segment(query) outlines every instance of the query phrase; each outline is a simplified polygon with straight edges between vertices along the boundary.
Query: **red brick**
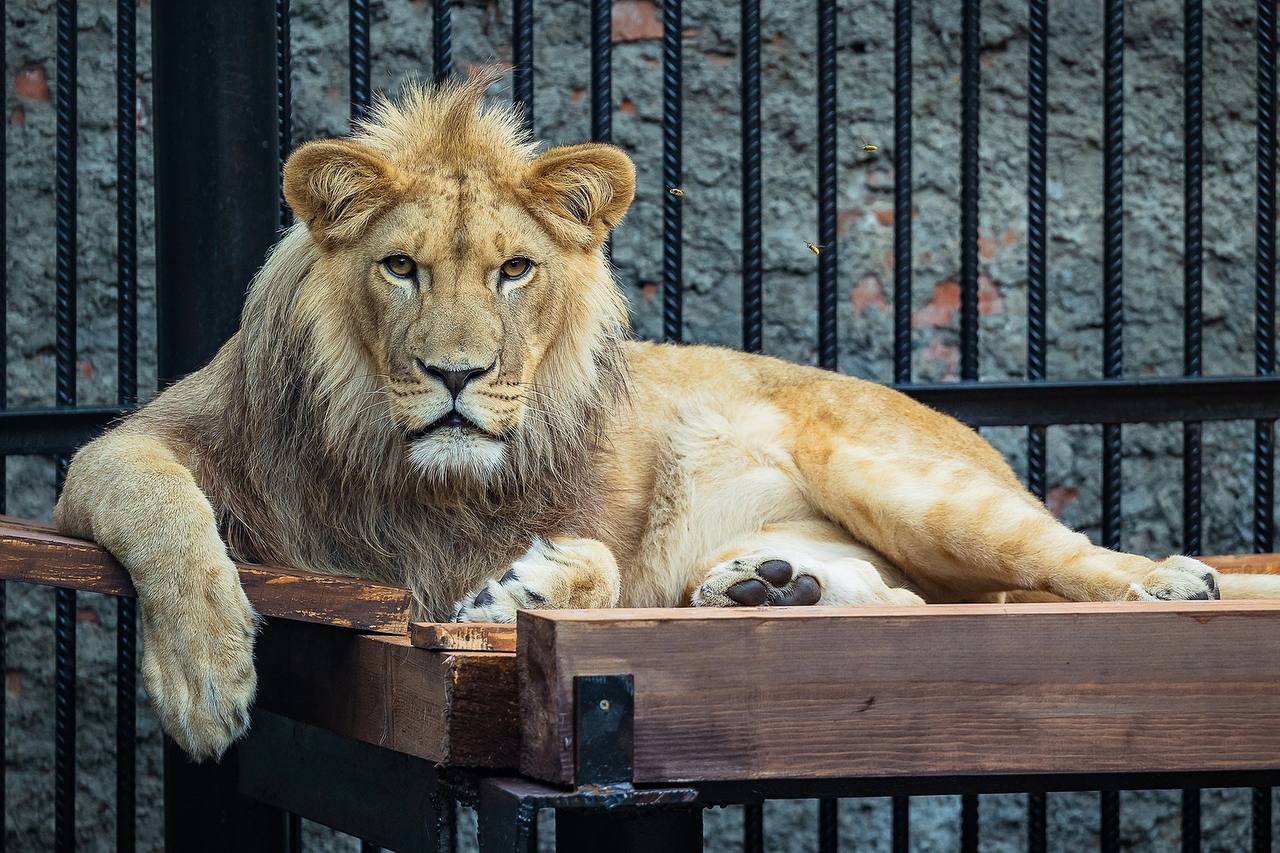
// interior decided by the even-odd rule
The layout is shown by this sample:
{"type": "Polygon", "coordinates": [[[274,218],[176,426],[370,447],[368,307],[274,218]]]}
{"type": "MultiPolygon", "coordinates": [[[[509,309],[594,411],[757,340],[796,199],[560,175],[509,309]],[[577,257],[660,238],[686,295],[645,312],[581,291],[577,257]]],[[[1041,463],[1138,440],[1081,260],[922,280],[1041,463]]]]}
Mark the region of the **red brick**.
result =
{"type": "Polygon", "coordinates": [[[918,328],[934,328],[947,325],[960,306],[960,288],[958,282],[951,277],[935,284],[933,296],[927,304],[913,313],[912,326],[918,328]]]}
{"type": "Polygon", "coordinates": [[[1046,506],[1055,517],[1060,517],[1065,509],[1078,498],[1079,492],[1078,488],[1067,486],[1054,486],[1047,491],[1045,498],[1046,506]]]}
{"type": "Polygon", "coordinates": [[[51,99],[51,94],[45,69],[38,65],[31,65],[20,69],[15,78],[15,93],[20,98],[30,101],[48,103],[51,99]]]}
{"type": "Polygon", "coordinates": [[[868,307],[887,308],[887,303],[882,283],[878,277],[873,275],[868,275],[860,279],[850,293],[851,302],[856,315],[862,315],[868,307]]]}
{"type": "Polygon", "coordinates": [[[661,38],[663,33],[656,4],[650,0],[615,0],[612,9],[612,39],[613,43],[638,41],[661,38]]]}

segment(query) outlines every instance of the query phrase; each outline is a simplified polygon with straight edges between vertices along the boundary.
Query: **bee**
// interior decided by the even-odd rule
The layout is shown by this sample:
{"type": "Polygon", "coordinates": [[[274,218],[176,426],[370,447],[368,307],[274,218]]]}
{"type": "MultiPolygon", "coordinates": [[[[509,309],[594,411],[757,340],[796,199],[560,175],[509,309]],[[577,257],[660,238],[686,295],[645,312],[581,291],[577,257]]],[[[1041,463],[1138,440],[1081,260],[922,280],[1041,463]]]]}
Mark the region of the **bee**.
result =
{"type": "Polygon", "coordinates": [[[880,147],[864,139],[862,147],[862,150],[869,153],[878,151],[880,147]]]}
{"type": "Polygon", "coordinates": [[[685,196],[685,192],[682,188],[676,187],[672,187],[668,189],[668,193],[673,196],[677,198],[685,196]]]}
{"type": "Polygon", "coordinates": [[[806,247],[816,256],[820,255],[822,250],[828,246],[814,243],[806,243],[806,247]]]}

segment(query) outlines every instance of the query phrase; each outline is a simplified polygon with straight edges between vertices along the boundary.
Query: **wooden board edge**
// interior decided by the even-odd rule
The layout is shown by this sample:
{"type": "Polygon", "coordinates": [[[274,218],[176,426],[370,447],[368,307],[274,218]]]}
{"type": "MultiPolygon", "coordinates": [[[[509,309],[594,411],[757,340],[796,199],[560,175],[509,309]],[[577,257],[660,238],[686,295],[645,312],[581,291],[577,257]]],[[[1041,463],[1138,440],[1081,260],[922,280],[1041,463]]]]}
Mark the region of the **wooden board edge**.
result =
{"type": "Polygon", "coordinates": [[[409,636],[415,646],[434,651],[478,651],[515,653],[516,649],[516,626],[511,624],[489,623],[442,623],[412,622],[409,627],[409,636]]]}
{"type": "Polygon", "coordinates": [[[561,784],[572,784],[574,767],[567,751],[573,733],[564,729],[572,722],[560,707],[559,694],[561,688],[555,650],[556,622],[541,617],[543,613],[522,611],[517,616],[517,664],[521,739],[518,764],[522,773],[533,778],[561,784]]]}

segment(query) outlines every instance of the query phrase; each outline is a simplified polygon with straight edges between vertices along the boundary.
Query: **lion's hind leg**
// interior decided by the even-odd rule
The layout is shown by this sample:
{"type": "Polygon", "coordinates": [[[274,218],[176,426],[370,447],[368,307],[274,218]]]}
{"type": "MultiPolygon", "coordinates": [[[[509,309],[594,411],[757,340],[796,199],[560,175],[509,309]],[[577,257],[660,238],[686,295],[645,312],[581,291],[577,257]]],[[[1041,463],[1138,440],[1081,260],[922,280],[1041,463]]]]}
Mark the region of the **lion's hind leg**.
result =
{"type": "Polygon", "coordinates": [[[804,522],[771,526],[730,545],[716,556],[688,596],[693,606],[712,607],[898,604],[923,604],[922,600],[912,589],[886,584],[886,575],[894,582],[897,575],[871,552],[848,540],[841,530],[823,522],[804,522]]]}

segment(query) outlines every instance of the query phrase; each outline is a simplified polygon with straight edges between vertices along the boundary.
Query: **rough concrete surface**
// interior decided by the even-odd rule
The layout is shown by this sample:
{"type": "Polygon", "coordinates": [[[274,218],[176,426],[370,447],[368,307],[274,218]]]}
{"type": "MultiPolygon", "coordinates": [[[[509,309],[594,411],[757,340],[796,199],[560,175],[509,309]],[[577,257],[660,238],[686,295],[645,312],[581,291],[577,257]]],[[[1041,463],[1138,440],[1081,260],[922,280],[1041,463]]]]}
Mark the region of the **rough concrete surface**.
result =
{"type": "MultiPolygon", "coordinates": [[[[1128,8],[1125,66],[1125,375],[1176,375],[1181,369],[1181,3],[1154,0],[1128,8]]],[[[887,1],[842,0],[839,4],[840,369],[880,381],[892,377],[892,18],[887,1]]],[[[1101,369],[1101,3],[1097,0],[1052,3],[1050,65],[1049,378],[1097,377],[1101,369]]],[[[7,3],[6,142],[9,406],[53,403],[53,2],[7,3]]],[[[740,337],[737,4],[690,0],[685,5],[684,260],[686,339],[734,345],[740,337]]],[[[763,4],[765,350],[788,359],[815,361],[816,260],[804,244],[816,240],[815,3],[767,0],[763,4]]],[[[1205,5],[1205,372],[1241,374],[1253,369],[1253,3],[1228,0],[1205,5]]],[[[952,380],[958,371],[959,2],[920,2],[915,11],[913,368],[917,380],[952,380]]],[[[981,183],[981,372],[984,378],[1021,378],[1025,363],[1026,10],[1013,0],[988,0],[983,9],[981,183]]],[[[115,206],[114,2],[83,0],[79,13],[79,394],[86,404],[115,401],[115,206]]],[[[614,136],[639,163],[637,204],[615,238],[613,259],[641,335],[660,332],[661,228],[659,8],[650,0],[614,0],[614,136]]],[[[6,841],[9,850],[45,850],[52,844],[52,591],[8,586],[6,841]]],[[[84,594],[79,601],[78,843],[90,852],[113,848],[114,603],[84,594]]],[[[589,135],[587,0],[540,0],[536,9],[536,132],[550,143],[581,141],[589,135]]],[[[343,131],[347,117],[346,4],[336,0],[294,0],[295,141],[343,131]]],[[[1180,548],[1180,429],[1170,425],[1125,428],[1124,545],[1154,555],[1180,548]]],[[[1245,550],[1249,542],[1251,427],[1216,423],[1205,428],[1205,549],[1245,550]]],[[[144,395],[154,388],[154,263],[150,133],[149,2],[139,6],[138,88],[141,377],[144,395]]],[[[1051,428],[1048,453],[1049,501],[1067,523],[1099,535],[1100,429],[1051,428]]],[[[409,75],[430,75],[431,7],[425,0],[374,2],[374,85],[392,89],[409,75]]],[[[454,0],[454,42],[458,67],[510,57],[510,3],[454,0]]],[[[1179,835],[1175,792],[1124,794],[1122,839],[1126,849],[1169,850],[1179,835]]],[[[139,831],[143,850],[162,846],[158,729],[139,691],[139,831]]],[[[1096,794],[1052,796],[1049,845],[1056,851],[1097,846],[1096,794]]],[[[1248,793],[1205,793],[1205,850],[1239,850],[1248,843],[1248,793]]],[[[919,851],[955,849],[958,839],[958,799],[920,797],[913,802],[912,846],[919,851]]],[[[11,460],[7,477],[10,512],[47,518],[54,495],[49,461],[11,460]]],[[[768,850],[816,850],[815,805],[780,802],[767,806],[768,850]]],[[[846,848],[888,850],[888,801],[845,801],[840,824],[846,848]]],[[[982,800],[983,849],[1023,849],[1024,798],[1005,795],[982,800]]],[[[740,845],[740,811],[731,808],[707,812],[708,850],[734,850],[740,845]]],[[[354,841],[309,824],[308,850],[353,849],[354,841]]],[[[1023,429],[987,432],[1021,470],[1023,429]]]]}

